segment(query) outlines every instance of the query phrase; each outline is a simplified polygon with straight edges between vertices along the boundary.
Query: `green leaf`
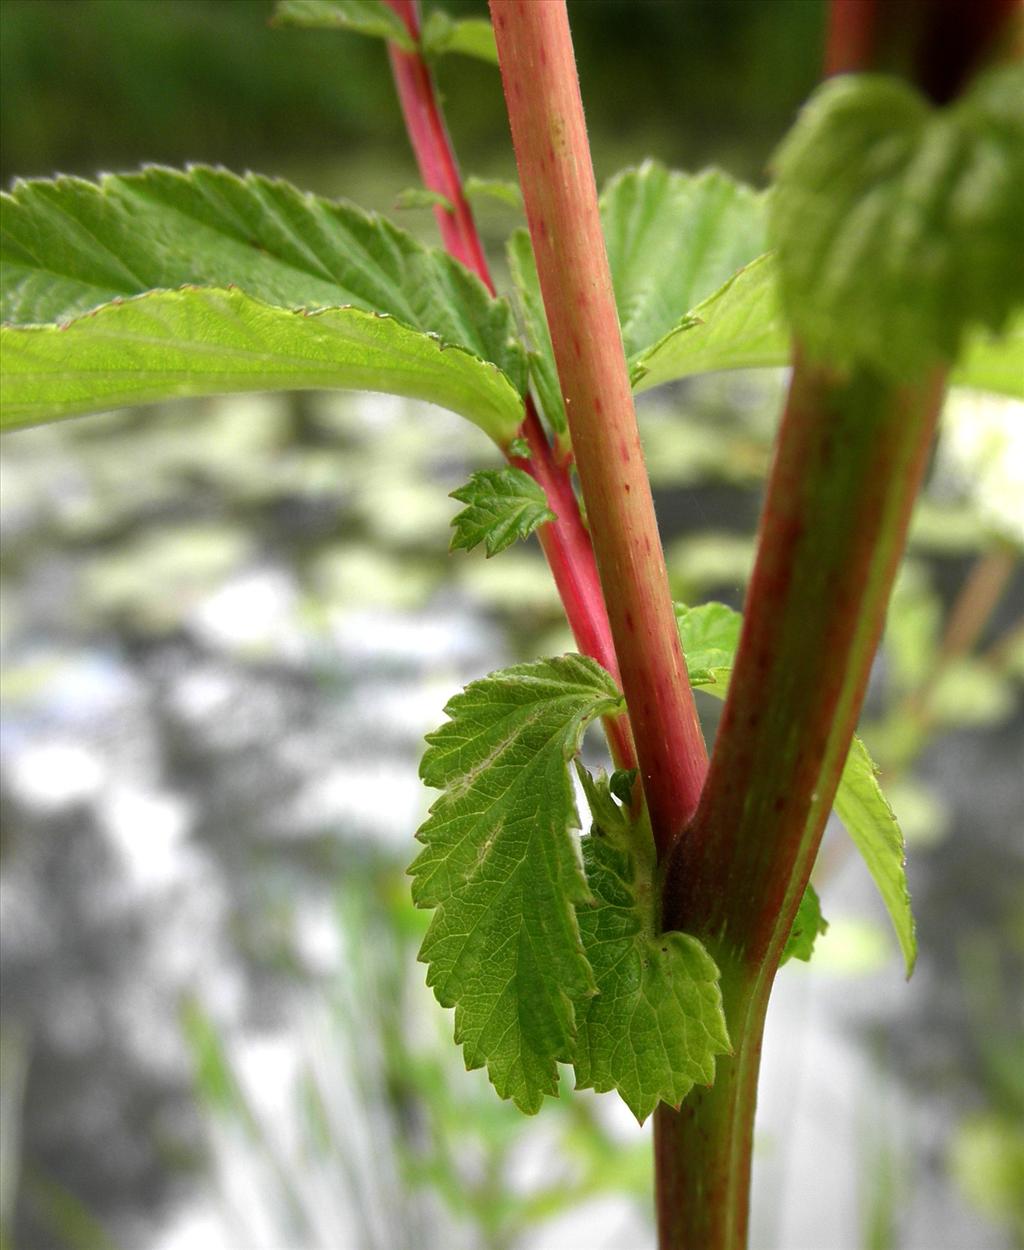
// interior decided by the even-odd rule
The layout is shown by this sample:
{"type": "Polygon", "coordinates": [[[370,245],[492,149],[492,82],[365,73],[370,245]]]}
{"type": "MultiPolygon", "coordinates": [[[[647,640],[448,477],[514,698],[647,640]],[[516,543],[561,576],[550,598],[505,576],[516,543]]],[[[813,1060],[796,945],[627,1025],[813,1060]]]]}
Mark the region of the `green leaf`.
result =
{"type": "Polygon", "coordinates": [[[790,335],[779,304],[774,256],[760,256],[735,274],[717,291],[694,308],[662,337],[636,353],[630,362],[631,381],[639,392],[665,383],[701,373],[727,369],[786,365],[790,359],[790,335]]]}
{"type": "MultiPolygon", "coordinates": [[[[895,816],[878,783],[876,769],[861,739],[854,736],[834,799],[834,809],[863,858],[887,910],[903,954],[908,978],[912,972],[916,958],[916,935],[906,877],[904,839],[895,816]]],[[[691,672],[691,683],[720,699],[726,697],[733,659],[722,663],[722,654],[737,646],[743,617],[724,605],[713,603],[691,608],[676,604],[676,612],[682,646],[691,672]]]]}
{"type": "Polygon", "coordinates": [[[579,1032],[575,1062],[577,1086],[602,1092],[616,1089],[641,1124],[661,1100],[677,1107],[696,1083],[713,1084],[716,1056],[731,1052],[715,963],[698,940],[680,932],[661,933],[659,897],[655,877],[655,851],[648,827],[632,827],[624,810],[613,801],[606,778],[593,779],[579,769],[595,821],[589,836],[583,839],[583,859],[593,900],[578,907],[580,930],[599,993],[578,1008],[579,1032]]]}
{"type": "MultiPolygon", "coordinates": [[[[771,252],[753,261],[726,282],[723,287],[684,316],[675,327],[656,342],[635,354],[630,361],[631,380],[636,390],[643,391],[682,378],[725,369],[786,366],[791,358],[791,336],[781,304],[776,256],[771,252]]],[[[1024,316],[1017,316],[1001,336],[979,330],[967,331],[962,355],[951,371],[951,383],[1024,398],[1024,316]]]]}
{"type": "Polygon", "coordinates": [[[450,497],[468,505],[452,519],[454,531],[449,550],[465,549],[470,551],[483,541],[488,558],[511,546],[517,539],[525,539],[542,524],[556,519],[555,514],[548,508],[545,494],[541,486],[525,472],[516,468],[507,467],[497,470],[485,470],[474,473],[466,485],[451,493],[450,497]]]}
{"type": "Polygon", "coordinates": [[[447,723],[430,735],[420,774],[427,785],[444,791],[416,836],[426,845],[410,869],[416,906],[436,909],[419,955],[429,966],[427,981],[443,1006],[455,1007],[455,1039],[463,1046],[467,1068],[485,1066],[498,1093],[529,1114],[538,1111],[544,1095],[557,1093],[557,1061],[572,1062],[575,1046],[576,1006],[594,993],[594,981],[581,942],[574,908],[590,898],[573,831],[579,824],[568,767],[589,721],[621,707],[621,696],[610,676],[590,659],[572,655],[508,668],[471,684],[446,706],[447,723]]]}
{"type": "Polygon", "coordinates": [[[510,236],[507,246],[507,260],[517,295],[528,348],[529,371],[543,414],[555,435],[563,439],[567,436],[568,424],[540,287],[539,279],[528,229],[519,229],[510,236]]]}
{"type": "Polygon", "coordinates": [[[601,196],[601,215],[627,357],[631,359],[670,332],[686,313],[721,287],[736,271],[766,250],[765,196],[713,169],[694,176],[669,170],[650,160],[639,167],[620,172],[605,188],[601,196]]]}
{"type": "Polygon", "coordinates": [[[692,608],[678,603],[674,605],[678,629],[686,660],[690,682],[693,686],[721,683],[724,688],[728,681],[738,644],[742,621],[742,615],[723,603],[709,602],[692,608]]]}
{"type": "Polygon", "coordinates": [[[499,64],[493,29],[490,22],[485,18],[454,19],[442,10],[434,9],[428,15],[423,25],[421,37],[424,56],[433,57],[449,53],[457,53],[473,57],[494,65],[499,64]]]}
{"type": "Polygon", "coordinates": [[[788,938],[780,960],[780,967],[793,958],[806,962],[810,962],[816,938],[828,930],[828,922],[823,919],[818,896],[812,885],[808,884],[801,899],[789,938],[788,938]]]}
{"type": "Polygon", "coordinates": [[[510,180],[484,179],[469,174],[464,183],[464,192],[468,198],[489,198],[496,199],[514,208],[522,210],[523,206],[522,194],[518,183],[510,180]]]}
{"type": "Polygon", "coordinates": [[[422,187],[409,187],[399,192],[395,198],[394,208],[401,211],[440,207],[451,212],[452,208],[451,201],[443,193],[422,187]]]}
{"type": "MultiPolygon", "coordinates": [[[[19,324],[61,323],[115,299],[183,286],[238,287],[257,299],[287,309],[318,309],[346,306],[388,316],[408,327],[497,365],[520,393],[526,386],[525,361],[507,302],[493,299],[476,277],[441,252],[428,249],[393,224],[344,204],[302,194],[285,183],[249,175],[242,180],[225,171],[197,167],[183,173],[156,167],[128,176],[106,176],[98,185],[71,178],[16,184],[12,194],[3,196],[0,250],[3,272],[2,319],[19,324]]],[[[521,420],[521,403],[507,403],[500,422],[489,416],[487,429],[499,440],[510,438],[521,420]]],[[[387,375],[365,383],[370,389],[391,389],[387,375]]]]}
{"type": "Polygon", "coordinates": [[[0,328],[0,429],[7,430],[69,416],[179,397],[257,390],[340,388],[383,390],[435,403],[467,416],[498,441],[514,432],[521,411],[519,395],[502,371],[461,349],[444,347],[436,338],[404,326],[396,320],[350,307],[307,313],[269,306],[237,289],[185,288],[156,292],[104,306],[62,326],[0,328]]]}
{"type": "Polygon", "coordinates": [[[278,0],[273,19],[274,25],[348,30],[362,34],[391,40],[407,51],[415,51],[415,45],[404,23],[397,14],[380,0],[278,0]]]}
{"type": "Polygon", "coordinates": [[[1005,65],[980,76],[964,96],[945,108],[933,108],[918,91],[898,79],[873,75],[841,75],[824,84],[810,100],[776,156],[777,182],[771,202],[771,234],[778,251],[783,301],[796,332],[810,352],[841,365],[863,362],[895,378],[914,377],[938,362],[955,360],[966,328],[978,325],[998,333],[1014,308],[1024,302],[1024,249],[1021,238],[1024,192],[1024,68],[1005,65]]]}
{"type": "Polygon", "coordinates": [[[907,976],[912,975],[917,953],[915,927],[905,870],[905,843],[897,820],[877,781],[877,770],[862,740],[854,737],[835,798],[834,809],[862,856],[886,907],[903,954],[907,976]]]}

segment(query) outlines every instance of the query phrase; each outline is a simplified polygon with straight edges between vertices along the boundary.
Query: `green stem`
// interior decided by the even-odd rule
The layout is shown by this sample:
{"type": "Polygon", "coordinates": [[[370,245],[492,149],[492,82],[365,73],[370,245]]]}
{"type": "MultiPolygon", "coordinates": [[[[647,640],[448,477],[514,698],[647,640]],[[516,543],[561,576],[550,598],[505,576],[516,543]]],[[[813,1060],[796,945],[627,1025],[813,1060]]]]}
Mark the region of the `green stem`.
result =
{"type": "Polygon", "coordinates": [[[706,752],[681,650],[636,419],[601,225],[596,190],[564,0],[491,0],[491,9],[520,180],[580,478],[636,746],[644,792],[657,845],[664,851],[695,809],[706,768],[706,752]]]}
{"type": "Polygon", "coordinates": [[[664,902],[666,927],[683,929],[703,939],[718,962],[734,1055],[719,1066],[714,1087],[674,1110],[663,1106],[655,1113],[661,1250],[741,1250],[745,1244],[754,1110],[763,1023],[775,971],[816,854],[856,722],[941,401],[943,380],[939,374],[917,385],[896,386],[862,369],[844,377],[798,356],[769,482],[737,660],[705,787],[695,819],[674,849],[668,868],[664,902]]]}

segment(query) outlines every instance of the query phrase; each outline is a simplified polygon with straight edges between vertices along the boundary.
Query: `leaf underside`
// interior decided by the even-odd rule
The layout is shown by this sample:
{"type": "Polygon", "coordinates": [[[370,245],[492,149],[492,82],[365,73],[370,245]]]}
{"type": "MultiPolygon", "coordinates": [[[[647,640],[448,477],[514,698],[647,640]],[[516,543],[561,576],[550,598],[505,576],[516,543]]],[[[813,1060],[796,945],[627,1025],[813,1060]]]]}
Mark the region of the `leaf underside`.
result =
{"type": "Polygon", "coordinates": [[[527,1113],[537,1112],[544,1096],[557,1093],[557,1062],[571,1062],[575,1048],[576,1006],[595,992],[593,977],[582,947],[575,908],[590,898],[573,830],[579,825],[569,768],[587,722],[622,705],[613,680],[591,660],[572,655],[509,668],[471,684],[447,705],[448,721],[429,738],[420,774],[427,785],[443,791],[417,835],[425,847],[411,867],[414,903],[435,910],[419,956],[428,966],[428,982],[443,1006],[455,1007],[455,1034],[469,1068],[485,1066],[498,1093],[527,1113]]]}
{"type": "MultiPolygon", "coordinates": [[[[906,876],[905,844],[898,822],[878,783],[876,769],[861,739],[854,736],[836,791],[833,808],[863,858],[881,896],[901,948],[908,978],[912,973],[916,957],[916,934],[906,876]]],[[[721,653],[738,644],[742,616],[725,605],[712,603],[691,608],[675,605],[682,646],[689,666],[691,649],[697,662],[690,676],[693,685],[724,700],[733,663],[720,663],[721,653]],[[706,663],[702,672],[697,665],[711,653],[715,663],[706,663]]]]}
{"type": "Polygon", "coordinates": [[[713,1084],[716,1056],[730,1052],[716,964],[698,940],[680,932],[662,933],[655,873],[655,854],[649,828],[631,826],[623,809],[614,805],[603,777],[594,782],[582,773],[594,819],[590,835],[583,839],[583,860],[593,901],[577,908],[583,944],[595,978],[598,993],[578,1009],[579,1034],[574,1064],[578,1087],[617,1091],[641,1124],[661,1101],[677,1107],[696,1084],[713,1084]]]}
{"type": "Polygon", "coordinates": [[[450,545],[451,550],[463,549],[471,550],[483,542],[488,557],[494,556],[520,539],[525,539],[543,523],[555,520],[555,514],[549,509],[543,488],[523,470],[508,467],[498,470],[485,470],[474,473],[466,485],[452,492],[450,497],[468,505],[451,520],[454,532],[450,545]]]}
{"type": "Polygon", "coordinates": [[[241,392],[322,388],[380,389],[448,407],[484,427],[501,428],[519,401],[518,393],[500,370],[457,348],[445,348],[436,340],[392,319],[350,307],[309,313],[269,306],[237,289],[193,288],[156,292],[103,306],[62,326],[4,327],[0,332],[4,368],[0,374],[0,429],[7,430],[80,414],[179,397],[241,392]]]}

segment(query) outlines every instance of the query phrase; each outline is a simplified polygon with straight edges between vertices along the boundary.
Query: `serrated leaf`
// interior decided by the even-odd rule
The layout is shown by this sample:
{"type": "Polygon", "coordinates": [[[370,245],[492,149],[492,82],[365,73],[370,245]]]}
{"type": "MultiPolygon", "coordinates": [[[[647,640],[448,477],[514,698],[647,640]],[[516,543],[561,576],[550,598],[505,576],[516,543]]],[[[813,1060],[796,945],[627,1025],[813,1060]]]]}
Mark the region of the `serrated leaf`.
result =
{"type": "Polygon", "coordinates": [[[819,897],[813,887],[808,883],[801,899],[793,925],[780,960],[780,967],[794,958],[808,963],[812,956],[816,938],[827,931],[828,923],[822,916],[819,897]]]}
{"type": "Polygon", "coordinates": [[[677,1107],[696,1083],[713,1084],[716,1056],[730,1051],[716,965],[698,940],[679,932],[661,933],[659,898],[655,878],[655,851],[648,827],[631,827],[624,811],[615,804],[605,777],[594,781],[581,768],[580,773],[595,821],[589,836],[583,839],[583,860],[593,901],[577,908],[584,947],[594,973],[598,994],[578,1008],[579,1031],[575,1067],[578,1087],[617,1091],[641,1124],[661,1100],[677,1107]]]}
{"type": "Polygon", "coordinates": [[[912,975],[917,952],[915,927],[905,869],[905,843],[897,819],[878,782],[876,768],[863,742],[854,737],[834,803],[834,810],[861,854],[887,909],[903,955],[907,976],[912,975]]]}
{"type": "MultiPolygon", "coordinates": [[[[905,844],[899,824],[878,783],[877,771],[862,740],[854,735],[834,799],[834,810],[861,854],[886,907],[903,954],[908,978],[912,972],[916,958],[916,935],[905,869],[905,844]]],[[[691,608],[676,604],[681,643],[689,665],[691,648],[696,660],[690,683],[724,700],[733,663],[700,666],[701,650],[712,640],[716,651],[728,653],[730,636],[738,644],[742,615],[720,604],[706,604],[691,608]]]]}
{"type": "Polygon", "coordinates": [[[555,520],[555,514],[549,509],[544,491],[534,479],[520,469],[507,467],[497,470],[485,470],[474,473],[467,484],[452,492],[450,497],[468,505],[452,519],[454,531],[449,550],[465,549],[470,551],[483,541],[488,557],[498,554],[519,539],[525,539],[543,523],[555,520]]]}
{"type": "Polygon", "coordinates": [[[841,75],[822,85],[806,106],[776,156],[777,180],[771,203],[771,235],[778,252],[782,301],[806,350],[840,365],[862,362],[896,379],[915,376],[939,362],[956,360],[965,330],[972,325],[1000,331],[1012,309],[1024,302],[1024,250],[1020,232],[1024,213],[1024,69],[1011,64],[983,73],[959,101],[937,109],[905,81],[878,75],[841,75]]]}
{"type": "Polygon", "coordinates": [[[557,1089],[557,1062],[571,1062],[575,1048],[576,1006],[594,992],[593,978],[581,942],[574,908],[590,897],[573,831],[579,824],[568,767],[588,722],[621,706],[621,697],[611,677],[590,659],[572,655],[508,668],[471,684],[446,706],[447,722],[430,736],[420,772],[425,784],[443,791],[417,835],[425,847],[410,869],[416,906],[436,909],[419,955],[429,966],[427,981],[443,1006],[455,1007],[455,1033],[469,1069],[485,1065],[497,1092],[531,1114],[557,1089]]]}
{"type": "Polygon", "coordinates": [[[637,168],[621,172],[610,181],[601,194],[601,215],[627,358],[631,358],[666,335],[688,311],[719,289],[736,271],[766,251],[765,196],[714,169],[694,176],[672,171],[651,160],[637,168]]]}
{"type": "Polygon", "coordinates": [[[272,21],[275,25],[347,30],[365,35],[391,40],[407,51],[415,51],[415,46],[404,23],[398,15],[380,0],[278,0],[272,21]]]}
{"type": "Polygon", "coordinates": [[[491,297],[477,278],[442,252],[424,247],[410,233],[349,204],[301,193],[287,183],[250,174],[241,179],[225,170],[194,166],[184,172],[153,166],[133,175],[106,175],[96,184],[73,178],[16,183],[12,193],[3,195],[0,258],[3,262],[2,320],[22,324],[58,323],[115,298],[184,285],[237,286],[270,304],[303,309],[350,306],[387,315],[498,365],[522,392],[525,388],[525,364],[508,303],[491,297]]]}
{"type": "Polygon", "coordinates": [[[425,56],[432,57],[450,53],[456,53],[476,58],[493,65],[499,64],[493,29],[490,22],[485,18],[454,19],[442,10],[434,9],[428,15],[423,25],[421,37],[422,50],[425,56]]]}
{"type": "Polygon", "coordinates": [[[396,320],[349,307],[308,313],[269,306],[237,289],[186,288],[157,292],[110,304],[60,326],[0,327],[0,429],[8,430],[69,416],[181,397],[258,390],[341,388],[383,390],[435,403],[464,415],[498,439],[517,422],[521,397],[501,370],[458,348],[445,348],[435,337],[410,329],[396,320]]]}
{"type": "Polygon", "coordinates": [[[529,231],[524,229],[514,231],[507,243],[507,258],[516,293],[528,347],[529,372],[545,419],[555,435],[563,439],[569,429],[548,326],[529,231]]]}

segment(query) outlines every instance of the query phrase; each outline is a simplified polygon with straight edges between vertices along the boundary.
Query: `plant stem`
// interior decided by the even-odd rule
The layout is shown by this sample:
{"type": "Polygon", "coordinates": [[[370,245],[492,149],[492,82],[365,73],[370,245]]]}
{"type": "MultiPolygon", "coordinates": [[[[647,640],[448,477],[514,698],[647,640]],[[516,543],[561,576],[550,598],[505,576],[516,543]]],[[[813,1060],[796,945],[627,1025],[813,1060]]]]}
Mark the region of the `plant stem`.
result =
{"type": "Polygon", "coordinates": [[[669,863],[664,901],[666,925],[702,937],[719,965],[734,1056],[718,1065],[714,1089],[695,1095],[678,1111],[662,1106],[655,1115],[661,1250],[740,1250],[745,1245],[754,1111],[763,1022],[778,961],[809,876],[856,722],[941,400],[944,380],[939,373],[917,385],[896,386],[861,369],[846,377],[805,360],[798,354],[769,481],[739,650],[701,804],[669,863]]]}
{"type": "Polygon", "coordinates": [[[564,0],[491,0],[491,9],[520,180],[578,468],[636,744],[645,797],[658,850],[664,851],[695,809],[706,768],[706,754],[679,641],[651,493],[640,442],[598,208],[598,201],[564,0]]]}
{"type": "MultiPolygon", "coordinates": [[[[597,661],[621,684],[619,668],[591,541],[572,483],[569,464],[557,461],[541,423],[532,397],[527,396],[524,421],[518,433],[531,450],[528,458],[506,454],[511,464],[529,473],[543,489],[557,520],[541,527],[538,535],[579,650],[597,661]]],[[[446,250],[475,273],[493,295],[495,288],[438,100],[430,68],[419,52],[408,52],[389,42],[389,55],[409,137],[425,187],[443,194],[452,207],[435,206],[435,213],[446,250]]],[[[620,716],[604,720],[612,755],[618,767],[636,767],[636,753],[627,716],[620,716]]],[[[419,44],[420,26],[417,0],[382,0],[402,19],[415,43],[419,44]]]]}

